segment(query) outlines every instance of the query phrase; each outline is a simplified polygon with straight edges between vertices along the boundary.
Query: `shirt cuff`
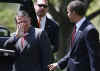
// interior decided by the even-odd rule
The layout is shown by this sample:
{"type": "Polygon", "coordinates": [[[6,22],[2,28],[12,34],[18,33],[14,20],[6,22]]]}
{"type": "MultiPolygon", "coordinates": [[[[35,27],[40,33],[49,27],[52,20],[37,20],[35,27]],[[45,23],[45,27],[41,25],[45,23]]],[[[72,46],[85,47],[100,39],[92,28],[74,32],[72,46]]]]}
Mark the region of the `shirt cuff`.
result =
{"type": "Polygon", "coordinates": [[[60,68],[60,67],[58,63],[57,64],[57,68],[61,69],[60,68]]]}

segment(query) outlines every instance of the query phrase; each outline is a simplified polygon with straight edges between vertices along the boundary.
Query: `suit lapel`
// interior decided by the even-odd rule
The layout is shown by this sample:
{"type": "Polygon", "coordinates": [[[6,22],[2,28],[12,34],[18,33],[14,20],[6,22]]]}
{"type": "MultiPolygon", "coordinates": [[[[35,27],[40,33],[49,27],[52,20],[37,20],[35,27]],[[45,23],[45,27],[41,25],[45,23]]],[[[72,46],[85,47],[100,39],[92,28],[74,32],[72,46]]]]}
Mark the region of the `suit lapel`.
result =
{"type": "Polygon", "coordinates": [[[24,40],[23,50],[25,48],[27,44],[28,44],[26,40],[24,40]]]}
{"type": "Polygon", "coordinates": [[[29,34],[31,34],[26,36],[26,39],[25,38],[23,45],[24,43],[23,48],[21,42],[22,38],[19,39],[16,45],[18,49],[19,49],[22,53],[24,49],[25,50],[29,45],[29,42],[32,42],[28,40],[27,39],[33,39],[28,37],[29,36],[34,37],[36,35],[32,35],[33,32],[34,34],[35,30],[35,28],[32,32],[31,29],[33,29],[33,26],[32,26],[29,31],[29,34]]]}
{"type": "Polygon", "coordinates": [[[23,46],[22,45],[22,41],[21,43],[22,38],[21,37],[18,41],[18,45],[17,43],[19,50],[20,48],[21,53],[24,49],[25,47],[26,49],[26,47],[28,44],[29,43],[25,40],[24,39],[23,46]]]}
{"type": "Polygon", "coordinates": [[[21,42],[21,37],[18,41],[18,47],[22,53],[23,49],[21,42]]]}
{"type": "Polygon", "coordinates": [[[76,46],[78,42],[79,44],[80,40],[80,39],[83,35],[82,31],[83,31],[85,27],[89,24],[87,20],[86,19],[80,27],[78,31],[79,32],[76,32],[74,41],[72,45],[71,52],[71,53],[77,50],[78,46],[76,46]]]}
{"type": "Polygon", "coordinates": [[[78,30],[78,32],[76,32],[74,41],[72,45],[72,49],[74,47],[77,42],[78,42],[81,36],[82,32],[81,30],[78,30]]]}
{"type": "Polygon", "coordinates": [[[74,45],[77,41],[78,39],[79,41],[79,38],[81,34],[81,33],[88,24],[87,20],[85,20],[82,24],[77,32],[76,31],[74,42],[73,47],[74,45]]]}
{"type": "Polygon", "coordinates": [[[45,31],[48,27],[48,23],[47,25],[48,21],[47,17],[46,16],[45,28],[44,27],[45,31]]]}
{"type": "Polygon", "coordinates": [[[74,41],[71,47],[72,47],[72,50],[77,48],[76,45],[79,41],[80,43],[80,39],[82,36],[82,32],[87,25],[88,25],[87,21],[86,19],[80,27],[78,31],[76,32],[74,41]]]}
{"type": "Polygon", "coordinates": [[[50,22],[49,24],[49,20],[46,16],[45,28],[43,29],[47,30],[52,28],[50,22]]]}

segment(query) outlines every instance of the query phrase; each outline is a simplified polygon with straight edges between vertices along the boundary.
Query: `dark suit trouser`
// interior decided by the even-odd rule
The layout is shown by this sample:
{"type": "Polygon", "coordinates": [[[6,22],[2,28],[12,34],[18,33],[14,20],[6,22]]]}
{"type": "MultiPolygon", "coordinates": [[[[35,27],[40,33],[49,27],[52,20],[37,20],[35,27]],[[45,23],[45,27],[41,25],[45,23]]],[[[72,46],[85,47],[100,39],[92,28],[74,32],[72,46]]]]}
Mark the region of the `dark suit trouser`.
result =
{"type": "Polygon", "coordinates": [[[12,71],[12,69],[13,59],[11,57],[5,56],[0,56],[0,71],[12,71]]]}

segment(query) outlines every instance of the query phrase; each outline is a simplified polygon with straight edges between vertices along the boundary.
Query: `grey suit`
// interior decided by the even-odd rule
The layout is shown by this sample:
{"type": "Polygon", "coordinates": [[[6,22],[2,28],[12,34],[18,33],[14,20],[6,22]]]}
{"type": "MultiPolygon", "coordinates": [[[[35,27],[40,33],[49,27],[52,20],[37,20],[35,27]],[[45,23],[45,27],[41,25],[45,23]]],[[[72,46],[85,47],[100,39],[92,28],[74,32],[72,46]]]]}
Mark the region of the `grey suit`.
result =
{"type": "Polygon", "coordinates": [[[29,33],[26,37],[24,43],[24,48],[22,48],[21,43],[21,38],[18,38],[12,37],[8,40],[6,42],[4,46],[8,48],[8,49],[12,49],[16,51],[16,55],[17,55],[15,63],[15,67],[16,71],[48,71],[48,60],[50,52],[49,53],[50,48],[49,50],[50,46],[50,43],[47,36],[45,32],[39,29],[35,29],[31,27],[28,33],[29,33]]]}

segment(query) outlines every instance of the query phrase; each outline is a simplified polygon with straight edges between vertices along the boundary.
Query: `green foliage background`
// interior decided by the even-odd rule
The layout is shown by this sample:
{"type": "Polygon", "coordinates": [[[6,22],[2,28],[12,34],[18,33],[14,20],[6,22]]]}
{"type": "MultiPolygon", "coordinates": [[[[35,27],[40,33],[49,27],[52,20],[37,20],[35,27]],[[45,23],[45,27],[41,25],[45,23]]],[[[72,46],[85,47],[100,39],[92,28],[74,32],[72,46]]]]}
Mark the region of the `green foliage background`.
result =
{"type": "MultiPolygon", "coordinates": [[[[87,12],[87,15],[89,15],[97,10],[100,10],[100,0],[94,0],[90,5],[90,6],[87,12]]],[[[95,25],[95,26],[99,32],[100,35],[100,15],[99,15],[97,16],[90,21],[95,25]]]]}
{"type": "MultiPolygon", "coordinates": [[[[15,30],[15,20],[14,19],[18,8],[18,4],[14,4],[4,3],[0,3],[0,25],[6,26],[11,32],[14,32],[15,30]]],[[[93,0],[94,1],[90,4],[90,8],[89,6],[87,13],[87,16],[94,12],[95,12],[95,11],[100,9],[100,0],[93,0]]],[[[99,29],[100,25],[100,15],[97,16],[93,19],[91,21],[96,27],[100,34],[100,27],[99,29]]],[[[59,6],[61,1],[63,0],[48,0],[54,5],[55,5],[59,6]]],[[[56,16],[56,17],[60,17],[58,16],[60,15],[56,16]]],[[[61,70],[56,70],[59,71],[61,70]]],[[[68,0],[66,0],[66,1],[67,1],[68,0]]]]}
{"type": "MultiPolygon", "coordinates": [[[[14,32],[15,30],[15,23],[14,25],[15,21],[14,18],[16,14],[17,8],[18,10],[18,4],[2,3],[0,3],[0,25],[6,26],[11,32],[14,32]]],[[[98,0],[94,0],[90,5],[89,9],[88,10],[87,15],[88,15],[99,9],[100,9],[100,1],[98,0]]],[[[100,33],[100,27],[99,29],[100,25],[99,22],[100,24],[100,15],[98,15],[98,16],[91,20],[91,21],[96,27],[99,31],[100,33]]],[[[59,4],[59,1],[55,0],[52,0],[52,4],[53,3],[55,3],[59,4]]],[[[51,1],[51,0],[50,0],[50,1],[51,1]]]]}
{"type": "Polygon", "coordinates": [[[11,32],[14,32],[15,30],[15,20],[14,19],[17,11],[17,7],[18,5],[17,4],[5,3],[0,3],[0,25],[7,27],[11,32]]]}

